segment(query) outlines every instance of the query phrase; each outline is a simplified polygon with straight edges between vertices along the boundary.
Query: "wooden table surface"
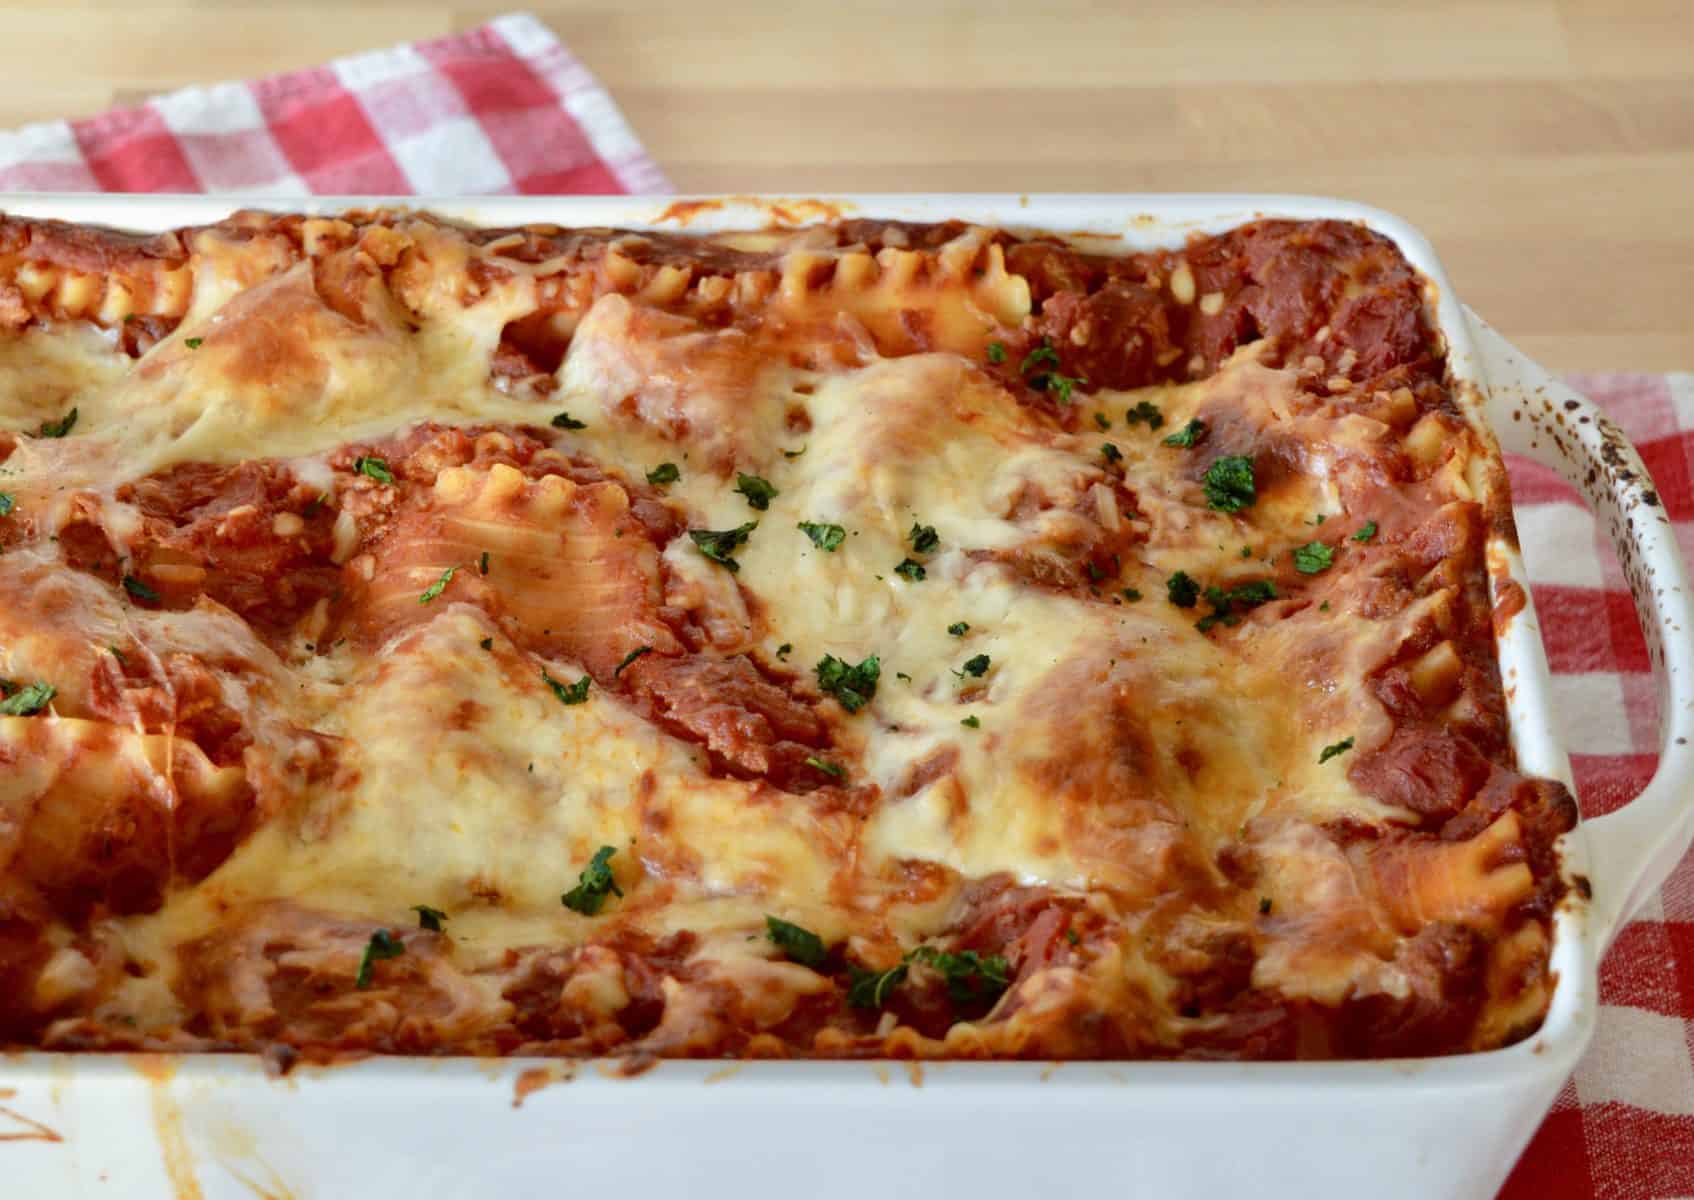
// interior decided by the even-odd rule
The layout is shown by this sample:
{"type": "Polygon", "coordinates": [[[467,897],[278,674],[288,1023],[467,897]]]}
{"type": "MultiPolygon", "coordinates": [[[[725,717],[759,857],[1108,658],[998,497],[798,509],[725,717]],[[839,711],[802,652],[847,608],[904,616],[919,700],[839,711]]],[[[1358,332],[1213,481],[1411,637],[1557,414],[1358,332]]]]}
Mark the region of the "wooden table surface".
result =
{"type": "MultiPolygon", "coordinates": [[[[1694,0],[1498,0],[1418,4],[1341,0],[1144,5],[1106,0],[866,0],[818,5],[770,0],[544,0],[534,11],[598,74],[679,189],[708,191],[981,190],[1237,190],[1325,192],[1377,204],[1406,215],[1434,240],[1465,299],[1531,353],[1555,368],[1694,369],[1694,0]]],[[[60,0],[54,5],[0,0],[1,126],[88,114],[189,83],[263,75],[386,44],[468,28],[504,11],[504,5],[416,0],[241,0],[60,0]]]]}

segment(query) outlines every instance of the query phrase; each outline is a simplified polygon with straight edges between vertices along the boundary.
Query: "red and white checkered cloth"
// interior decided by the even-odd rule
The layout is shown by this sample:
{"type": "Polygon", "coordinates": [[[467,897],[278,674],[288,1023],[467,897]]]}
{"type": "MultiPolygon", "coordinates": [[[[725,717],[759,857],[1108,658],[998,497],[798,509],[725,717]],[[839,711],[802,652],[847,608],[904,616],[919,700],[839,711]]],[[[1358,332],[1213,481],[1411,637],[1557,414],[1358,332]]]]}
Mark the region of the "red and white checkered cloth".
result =
{"type": "MultiPolygon", "coordinates": [[[[1662,890],[1621,933],[1601,968],[1599,1029],[1592,1046],[1503,1190],[1503,1200],[1655,1200],[1694,1196],[1694,855],[1687,857],[1662,890]]],[[[1517,458],[1509,461],[1519,531],[1552,671],[1557,716],[1572,759],[1581,809],[1588,816],[1610,812],[1634,797],[1651,777],[1656,763],[1658,705],[1645,646],[1616,557],[1573,490],[1547,468],[1517,458]]],[[[1622,426],[1645,458],[1687,561],[1694,561],[1694,375],[1592,374],[1570,380],[1622,426]]]]}
{"type": "MultiPolygon", "coordinates": [[[[251,192],[269,195],[346,194],[661,193],[671,189],[595,79],[532,17],[512,14],[464,35],[362,54],[313,69],[260,81],[193,88],[83,121],[47,123],[0,136],[0,190],[251,192]]],[[[1603,967],[1599,1036],[1504,1190],[1504,1200],[1641,1200],[1694,1196],[1694,863],[1692,857],[1619,940],[1603,967]]],[[[1554,674],[1555,692],[1585,814],[1605,813],[1633,798],[1653,772],[1657,705],[1644,644],[1616,560],[1576,495],[1544,467],[1512,462],[1519,526],[1554,674]]],[[[1688,556],[1694,561],[1694,376],[1594,375],[1574,381],[1620,423],[1641,448],[1688,556]]]]}
{"type": "Polygon", "coordinates": [[[0,191],[247,192],[268,194],[435,195],[663,193],[672,189],[596,79],[533,17],[517,13],[458,36],[360,54],[319,67],[251,82],[194,87],[85,120],[49,122],[0,135],[0,191]]]}

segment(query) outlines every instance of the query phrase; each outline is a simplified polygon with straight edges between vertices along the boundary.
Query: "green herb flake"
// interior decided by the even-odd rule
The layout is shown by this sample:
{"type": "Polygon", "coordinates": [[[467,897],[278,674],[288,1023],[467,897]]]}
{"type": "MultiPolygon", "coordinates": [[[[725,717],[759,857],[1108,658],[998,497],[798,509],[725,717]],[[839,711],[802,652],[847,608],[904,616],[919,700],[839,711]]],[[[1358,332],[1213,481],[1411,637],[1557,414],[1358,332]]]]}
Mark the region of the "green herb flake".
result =
{"type": "Polygon", "coordinates": [[[641,657],[652,652],[654,647],[648,645],[643,645],[632,650],[624,656],[614,670],[614,678],[618,677],[623,671],[641,657]]]}
{"type": "Polygon", "coordinates": [[[991,657],[985,653],[973,657],[965,662],[962,669],[962,677],[967,675],[974,678],[980,678],[987,672],[991,664],[991,657]]]}
{"type": "Polygon", "coordinates": [[[846,773],[845,768],[838,764],[817,756],[806,756],[805,764],[817,770],[834,778],[843,778],[846,773]]]}
{"type": "Polygon", "coordinates": [[[493,637],[486,637],[479,642],[480,647],[485,651],[491,651],[493,648],[493,637]]]}
{"type": "Polygon", "coordinates": [[[427,905],[414,905],[411,910],[417,913],[419,928],[434,932],[441,932],[448,915],[443,911],[427,905]]]}
{"type": "Polygon", "coordinates": [[[137,599],[156,604],[161,598],[159,593],[140,579],[130,574],[123,574],[121,581],[122,586],[126,592],[137,599]]]}
{"type": "Polygon", "coordinates": [[[939,546],[939,535],[934,527],[915,523],[907,535],[911,542],[914,552],[922,554],[933,552],[939,546]]]}
{"type": "Polygon", "coordinates": [[[1168,600],[1173,605],[1180,608],[1193,608],[1199,599],[1199,585],[1184,572],[1179,570],[1173,573],[1166,582],[1168,600]]]}
{"type": "Polygon", "coordinates": [[[1123,462],[1123,456],[1120,450],[1111,442],[1104,442],[1101,447],[1101,455],[1108,464],[1117,464],[1123,462]]]}
{"type": "Polygon", "coordinates": [[[115,645],[108,645],[107,649],[122,668],[127,668],[127,659],[123,652],[115,645]]]}
{"type": "Polygon", "coordinates": [[[1215,460],[1208,468],[1202,480],[1207,502],[1213,509],[1228,513],[1235,513],[1253,504],[1257,500],[1253,459],[1242,456],[1224,456],[1215,460]]]}
{"type": "Polygon", "coordinates": [[[947,627],[947,632],[954,637],[961,637],[965,635],[971,627],[967,622],[960,621],[952,624],[947,627]]]}
{"type": "Polygon", "coordinates": [[[848,713],[856,713],[875,696],[880,676],[880,662],[877,656],[871,655],[855,666],[831,655],[827,655],[816,664],[815,671],[819,686],[825,693],[834,697],[848,713]]]}
{"type": "Polygon", "coordinates": [[[785,642],[778,647],[776,651],[776,656],[779,661],[786,661],[788,655],[792,652],[793,648],[792,644],[785,642]]]}
{"type": "Polygon", "coordinates": [[[1270,897],[1266,896],[1260,898],[1258,904],[1258,910],[1260,915],[1269,915],[1272,910],[1272,901],[1270,897]]]}
{"type": "Polygon", "coordinates": [[[743,495],[751,508],[760,511],[768,510],[771,500],[779,494],[778,490],[766,480],[761,477],[738,472],[735,491],[743,495]]]}
{"type": "Polygon", "coordinates": [[[1326,746],[1322,750],[1318,761],[1320,765],[1354,748],[1355,739],[1352,735],[1340,741],[1326,746]]]}
{"type": "Polygon", "coordinates": [[[580,872],[578,885],[561,895],[561,905],[586,917],[599,914],[608,893],[621,898],[625,895],[618,886],[608,862],[617,852],[612,846],[603,845],[595,852],[588,865],[580,872]]]}
{"type": "Polygon", "coordinates": [[[976,729],[980,728],[980,719],[974,714],[961,719],[960,724],[965,727],[972,729],[976,729]]]}
{"type": "Polygon", "coordinates": [[[1079,945],[1081,940],[1080,936],[1074,928],[1067,927],[1065,934],[1068,943],[1073,946],[1079,945]]]}
{"type": "Polygon", "coordinates": [[[906,956],[908,962],[920,963],[942,974],[949,996],[957,1003],[971,1003],[996,999],[1010,983],[1010,969],[1007,960],[999,955],[980,955],[978,951],[944,952],[929,946],[918,946],[906,956]]]}
{"type": "Polygon", "coordinates": [[[419,597],[419,603],[426,606],[442,594],[451,581],[457,570],[457,566],[449,566],[436,581],[429,586],[419,597]]]}
{"type": "Polygon", "coordinates": [[[1274,582],[1267,580],[1257,580],[1235,586],[1227,590],[1214,586],[1206,587],[1204,595],[1214,611],[1196,623],[1196,628],[1203,633],[1220,623],[1230,627],[1240,623],[1240,612],[1263,604],[1279,597],[1274,582]]]}
{"type": "Polygon", "coordinates": [[[656,486],[665,485],[676,482],[680,479],[680,470],[674,462],[665,462],[645,473],[648,484],[656,486]]]}
{"type": "Polygon", "coordinates": [[[900,562],[894,569],[895,574],[911,582],[923,581],[926,577],[926,570],[924,565],[909,557],[900,562]]]}
{"type": "Polygon", "coordinates": [[[805,454],[809,447],[803,445],[800,449],[792,451],[784,450],[783,454],[785,458],[791,460],[796,459],[805,454]]]}
{"type": "Polygon", "coordinates": [[[12,494],[5,492],[0,492],[0,517],[6,516],[13,512],[15,507],[15,499],[12,494]]]}
{"type": "Polygon", "coordinates": [[[817,934],[798,925],[768,914],[765,919],[768,939],[779,948],[789,960],[814,969],[822,965],[827,956],[827,950],[822,940],[817,934]]]}
{"type": "Polygon", "coordinates": [[[78,408],[73,407],[66,416],[55,422],[42,422],[38,428],[38,436],[42,438],[62,438],[68,435],[77,422],[79,414],[78,408]]]}
{"type": "Polygon", "coordinates": [[[741,566],[732,556],[736,549],[746,543],[751,533],[758,525],[758,521],[751,521],[730,530],[719,531],[701,530],[689,530],[689,536],[705,557],[721,564],[733,573],[738,572],[741,566]]]}
{"type": "Polygon", "coordinates": [[[1106,413],[1099,411],[1094,411],[1093,418],[1097,426],[1102,432],[1111,429],[1111,421],[1109,417],[1106,413]]]}
{"type": "Polygon", "coordinates": [[[1145,423],[1152,432],[1163,426],[1165,419],[1161,410],[1146,400],[1139,402],[1125,414],[1125,424],[1132,427],[1139,423],[1145,423]]]}
{"type": "Polygon", "coordinates": [[[184,345],[191,350],[198,350],[203,344],[203,338],[197,337],[189,337],[184,340],[184,345]]]}
{"type": "Polygon", "coordinates": [[[353,466],[354,471],[384,484],[390,485],[394,484],[394,477],[388,465],[382,458],[374,456],[360,456],[355,459],[353,466]]]}
{"type": "Polygon", "coordinates": [[[564,430],[581,430],[587,427],[586,423],[573,418],[567,411],[561,411],[550,420],[552,427],[564,430]]]}
{"type": "Polygon", "coordinates": [[[1027,375],[1043,367],[1060,367],[1060,358],[1048,339],[1044,338],[1041,346],[1029,352],[1020,365],[1020,374],[1027,375]]]}
{"type": "Polygon", "coordinates": [[[826,552],[834,552],[844,541],[845,531],[842,526],[835,524],[803,521],[798,523],[797,527],[806,534],[816,547],[826,552]]]}
{"type": "Polygon", "coordinates": [[[1372,519],[1353,534],[1351,540],[1359,542],[1367,542],[1373,539],[1378,531],[1378,523],[1372,519]]]}
{"type": "Polygon", "coordinates": [[[490,560],[490,553],[484,550],[480,555],[479,560],[479,573],[483,576],[487,576],[489,572],[490,560]]]}
{"type": "Polygon", "coordinates": [[[56,695],[56,688],[50,684],[37,682],[13,689],[13,685],[6,685],[7,696],[0,704],[0,716],[27,716],[36,714],[46,707],[56,695]]]}
{"type": "Polygon", "coordinates": [[[387,929],[378,929],[370,937],[359,962],[355,979],[355,987],[361,990],[370,987],[374,965],[377,961],[397,958],[405,952],[404,943],[387,929]]]}
{"type": "Polygon", "coordinates": [[[1334,549],[1321,542],[1313,541],[1294,549],[1293,558],[1296,570],[1300,573],[1308,575],[1315,575],[1327,569],[1332,565],[1334,557],[1334,549]]]}
{"type": "Polygon", "coordinates": [[[987,359],[990,364],[997,365],[1004,363],[1007,357],[1007,349],[1003,342],[993,341],[987,345],[987,359]]]}
{"type": "Polygon", "coordinates": [[[878,972],[855,966],[850,967],[850,983],[847,995],[848,1004],[853,1007],[872,1010],[882,1008],[890,991],[906,979],[909,967],[903,962],[887,971],[878,972]]]}
{"type": "Polygon", "coordinates": [[[1181,429],[1165,437],[1162,441],[1163,445],[1176,448],[1193,448],[1207,433],[1207,424],[1198,418],[1191,420],[1181,429]]]}
{"type": "Polygon", "coordinates": [[[541,677],[559,700],[567,706],[582,704],[587,700],[592,681],[590,676],[585,675],[573,684],[565,684],[552,677],[545,668],[541,669],[541,677]]]}
{"type": "Polygon", "coordinates": [[[909,683],[913,682],[913,677],[903,672],[896,672],[896,679],[902,681],[909,683]]]}
{"type": "Polygon", "coordinates": [[[1133,603],[1142,599],[1142,593],[1138,590],[1134,588],[1123,588],[1120,594],[1125,601],[1133,603]]]}

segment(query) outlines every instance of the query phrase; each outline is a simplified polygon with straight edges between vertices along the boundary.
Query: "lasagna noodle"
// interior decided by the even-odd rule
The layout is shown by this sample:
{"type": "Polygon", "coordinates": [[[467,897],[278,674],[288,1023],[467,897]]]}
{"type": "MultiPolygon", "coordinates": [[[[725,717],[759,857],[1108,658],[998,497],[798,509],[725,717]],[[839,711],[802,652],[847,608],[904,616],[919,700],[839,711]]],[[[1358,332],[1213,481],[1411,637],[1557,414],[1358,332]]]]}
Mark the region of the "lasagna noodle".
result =
{"type": "Polygon", "coordinates": [[[0,220],[0,882],[0,1037],[51,1048],[243,1049],[324,1058],[367,1052],[774,1056],[1284,1058],[1450,1053],[1498,1046],[1533,1031],[1548,1003],[1550,915],[1562,892],[1555,842],[1575,817],[1565,790],[1514,769],[1492,641],[1484,547],[1510,523],[1498,451],[1450,389],[1420,280],[1389,244],[1351,225],[1263,222],[1161,253],[1114,254],[991,229],[857,222],[713,237],[554,228],[471,230],[422,214],[368,211],[331,219],[257,214],[151,237],[21,220],[0,220]]]}

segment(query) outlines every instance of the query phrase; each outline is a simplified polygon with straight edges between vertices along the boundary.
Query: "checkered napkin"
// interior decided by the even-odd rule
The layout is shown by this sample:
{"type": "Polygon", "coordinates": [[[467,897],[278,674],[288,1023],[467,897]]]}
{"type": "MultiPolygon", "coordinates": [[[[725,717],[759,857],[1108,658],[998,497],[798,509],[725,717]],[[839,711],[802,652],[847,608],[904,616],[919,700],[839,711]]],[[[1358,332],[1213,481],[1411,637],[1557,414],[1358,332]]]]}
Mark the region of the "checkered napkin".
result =
{"type": "MultiPolygon", "coordinates": [[[[596,80],[532,17],[511,14],[464,35],[373,52],[268,80],[193,88],[82,121],[48,123],[0,135],[0,191],[262,192],[269,195],[354,194],[653,193],[671,190],[596,80]]],[[[1602,970],[1600,1026],[1596,1041],[1507,1184],[1504,1200],[1694,1198],[1694,857],[1616,942],[1602,970]]],[[[1645,647],[1617,562],[1576,493],[1544,467],[1516,460],[1511,465],[1520,532],[1554,674],[1555,695],[1585,814],[1605,813],[1629,801],[1651,776],[1655,760],[1656,701],[1645,647]]],[[[1615,417],[1641,449],[1688,556],[1694,561],[1694,376],[1592,375],[1572,381],[1615,417]]]]}
{"type": "MultiPolygon", "coordinates": [[[[1602,967],[1597,1038],[1507,1183],[1502,1200],[1653,1200],[1694,1196],[1694,860],[1692,854],[1617,939],[1602,967]]],[[[1604,814],[1626,803],[1645,786],[1656,764],[1657,701],[1645,646],[1619,566],[1605,538],[1572,490],[1549,469],[1515,458],[1509,462],[1519,531],[1551,667],[1554,699],[1585,816],[1604,814]]],[[[1640,450],[1675,527],[1684,558],[1694,562],[1694,375],[1595,374],[1570,380],[1620,424],[1640,450]]]]}
{"type": "Polygon", "coordinates": [[[672,188],[593,76],[533,16],[506,15],[467,34],[361,54],[311,69],[252,82],[195,87],[81,121],[44,123],[0,135],[0,191],[252,192],[270,195],[665,193],[672,188]]]}

